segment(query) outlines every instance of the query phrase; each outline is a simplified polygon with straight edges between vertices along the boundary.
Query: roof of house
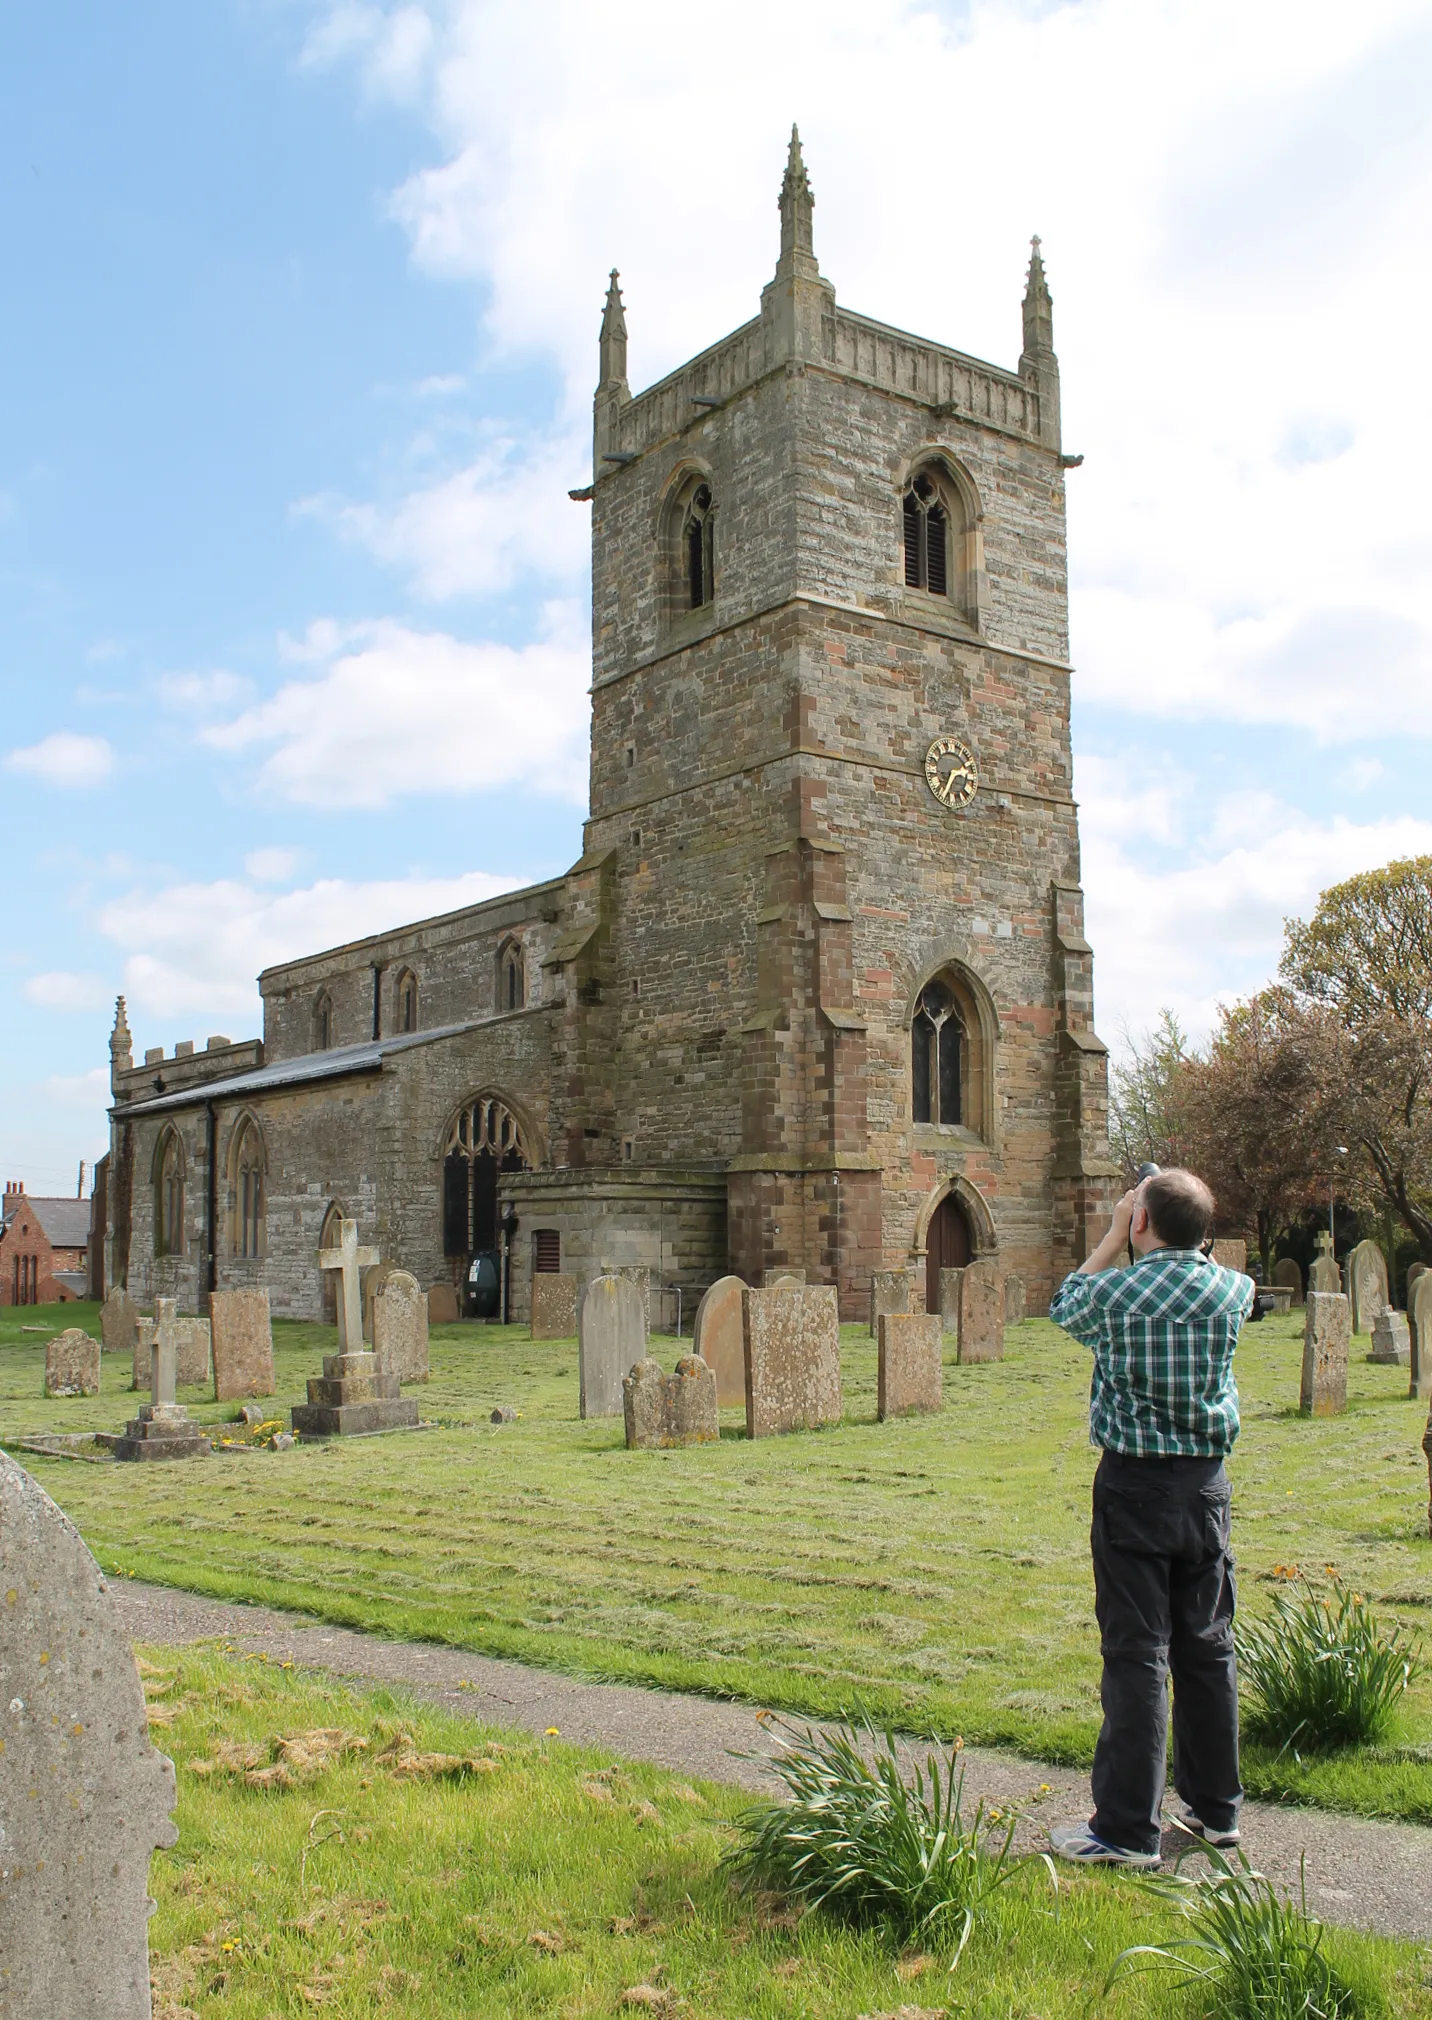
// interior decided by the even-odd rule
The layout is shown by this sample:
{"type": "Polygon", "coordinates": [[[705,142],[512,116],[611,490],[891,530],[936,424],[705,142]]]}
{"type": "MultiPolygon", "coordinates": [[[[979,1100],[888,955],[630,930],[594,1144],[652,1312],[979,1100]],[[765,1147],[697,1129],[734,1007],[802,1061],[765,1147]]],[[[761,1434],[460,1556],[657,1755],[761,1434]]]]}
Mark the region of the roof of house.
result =
{"type": "Polygon", "coordinates": [[[7,1195],[6,1222],[12,1221],[21,1206],[30,1207],[46,1238],[53,1248],[79,1248],[88,1245],[92,1215],[92,1201],[88,1199],[36,1196],[20,1193],[7,1195]]]}

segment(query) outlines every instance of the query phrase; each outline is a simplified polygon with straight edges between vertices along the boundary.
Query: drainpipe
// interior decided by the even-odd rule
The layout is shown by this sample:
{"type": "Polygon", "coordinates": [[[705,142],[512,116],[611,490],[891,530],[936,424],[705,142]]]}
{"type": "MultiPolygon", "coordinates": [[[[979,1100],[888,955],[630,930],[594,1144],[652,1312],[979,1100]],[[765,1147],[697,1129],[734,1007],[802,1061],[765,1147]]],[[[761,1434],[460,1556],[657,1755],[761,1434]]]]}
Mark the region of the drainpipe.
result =
{"type": "Polygon", "coordinates": [[[216,1167],[217,1121],[215,1105],[211,1100],[205,1103],[206,1125],[207,1187],[204,1274],[205,1281],[201,1286],[201,1311],[203,1298],[212,1295],[217,1288],[216,1266],[217,1234],[217,1172],[216,1167]]]}

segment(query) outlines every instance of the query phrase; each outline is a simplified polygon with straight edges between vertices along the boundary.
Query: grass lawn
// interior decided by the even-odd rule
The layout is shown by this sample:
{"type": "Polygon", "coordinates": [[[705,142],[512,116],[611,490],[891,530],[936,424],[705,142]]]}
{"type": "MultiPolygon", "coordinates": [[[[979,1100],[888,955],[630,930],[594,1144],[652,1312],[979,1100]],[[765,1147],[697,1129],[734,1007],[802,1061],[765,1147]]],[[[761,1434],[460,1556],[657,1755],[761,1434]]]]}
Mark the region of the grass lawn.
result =
{"type": "MultiPolygon", "coordinates": [[[[398,1637],[439,1641],[586,1674],[739,1697],[800,1712],[841,1713],[856,1703],[909,1729],[1002,1745],[1076,1765],[1090,1760],[1098,1721],[1098,1663],[1088,1558],[1087,1354],[1044,1320],[1010,1330],[1003,1364],[945,1368],[947,1410],[937,1418],[875,1423],[875,1348],[860,1328],[843,1333],[846,1419],[838,1429],[750,1443],[730,1412],[719,1445],[669,1453],[626,1452],[619,1421],[578,1422],[575,1344],[531,1342],[522,1330],[462,1326],[434,1332],[432,1382],[418,1394],[436,1430],[151,1468],[20,1457],[77,1522],[105,1569],[224,1597],[250,1598],[398,1637]],[[523,1413],[514,1425],[490,1426],[490,1408],[506,1402],[523,1413]]],[[[1288,1569],[1329,1567],[1415,1629],[1432,1620],[1423,1408],[1407,1400],[1407,1371],[1354,1359],[1347,1415],[1313,1422],[1296,1416],[1301,1322],[1294,1316],[1248,1329],[1237,1358],[1245,1425],[1233,1465],[1243,1607],[1257,1614],[1288,1569]]],[[[1245,1774],[1251,1792],[1432,1822],[1432,1683],[1408,1697],[1396,1743],[1305,1763],[1248,1751],[1245,1774]]],[[[33,1309],[0,1316],[0,1444],[41,1429],[117,1428],[132,1406],[119,1356],[107,1360],[99,1399],[44,1401],[41,1334],[21,1331],[58,1315],[33,1309]]],[[[275,1326],[281,1404],[299,1400],[332,1330],[284,1322],[275,1326]]],[[[182,1397],[208,1422],[233,1416],[194,1393],[182,1397]]],[[[84,1323],[94,1308],[69,1306],[60,1321],[84,1323]]]]}
{"type": "MultiPolygon", "coordinates": [[[[150,1926],[156,2020],[224,2014],[234,2020],[401,2014],[408,2020],[685,2014],[709,2020],[857,2020],[857,2016],[1029,2020],[1086,2015],[1111,1961],[1125,1945],[1177,1934],[1176,1920],[1127,1876],[1067,1873],[1055,1897],[1042,1864],[1019,1875],[952,1975],[947,1953],[895,1955],[875,1934],[852,1934],[813,1916],[798,1924],[780,1901],[737,1894],[717,1865],[744,1797],[547,1740],[488,1731],[383,1693],[355,1694],[216,1649],[144,1650],[157,1741],[177,1760],[179,1843],[154,1857],[150,1883],[159,1908],[150,1926]],[[455,1779],[425,1777],[415,1755],[465,1756],[478,1766],[455,1779]],[[247,1783],[274,1763],[278,1785],[247,1783]]],[[[1365,2011],[1421,2020],[1432,2016],[1432,1987],[1413,1947],[1329,1932],[1329,1954],[1370,1996],[1365,2011]]],[[[1143,1979],[1115,1992],[1105,2008],[1113,2020],[1201,2011],[1170,1986],[1143,1979]]]]}

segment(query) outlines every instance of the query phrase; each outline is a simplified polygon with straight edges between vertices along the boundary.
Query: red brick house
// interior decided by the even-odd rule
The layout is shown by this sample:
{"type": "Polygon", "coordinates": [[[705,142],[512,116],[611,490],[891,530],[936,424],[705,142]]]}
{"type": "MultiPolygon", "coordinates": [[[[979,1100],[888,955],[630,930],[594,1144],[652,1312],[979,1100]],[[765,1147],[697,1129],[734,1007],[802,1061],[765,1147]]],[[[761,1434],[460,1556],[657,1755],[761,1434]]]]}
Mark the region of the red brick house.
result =
{"type": "Polygon", "coordinates": [[[21,1182],[7,1181],[0,1207],[0,1306],[62,1302],[85,1297],[88,1286],[88,1259],[92,1202],[86,1199],[28,1196],[21,1182]]]}

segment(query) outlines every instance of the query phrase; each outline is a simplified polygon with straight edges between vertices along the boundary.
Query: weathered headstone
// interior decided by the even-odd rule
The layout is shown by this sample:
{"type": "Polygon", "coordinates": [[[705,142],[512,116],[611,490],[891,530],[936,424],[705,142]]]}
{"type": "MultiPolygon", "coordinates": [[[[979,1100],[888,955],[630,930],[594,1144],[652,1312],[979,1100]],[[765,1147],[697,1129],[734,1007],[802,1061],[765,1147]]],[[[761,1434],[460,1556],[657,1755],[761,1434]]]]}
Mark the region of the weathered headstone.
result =
{"type": "Polygon", "coordinates": [[[1347,1257],[1347,1275],[1353,1333],[1358,1334],[1371,1333],[1378,1316],[1389,1305],[1386,1262],[1376,1243],[1366,1239],[1357,1244],[1347,1257]]]}
{"type": "Polygon", "coordinates": [[[1410,1365],[1411,1354],[1409,1325],[1406,1316],[1385,1307],[1377,1316],[1372,1327],[1372,1348],[1370,1359],[1374,1362],[1391,1365],[1410,1365]]]}
{"type": "Polygon", "coordinates": [[[1004,1290],[999,1264],[992,1258],[978,1258],[965,1268],[961,1284],[959,1339],[959,1360],[963,1363],[996,1361],[1003,1359],[1004,1337],[1004,1290]]]}
{"type": "Polygon", "coordinates": [[[460,1316],[457,1294],[451,1282],[432,1284],[427,1293],[428,1316],[430,1325],[457,1324],[460,1316]]]}
{"type": "Polygon", "coordinates": [[[134,1343],[131,1387],[135,1392],[149,1387],[152,1352],[157,1333],[156,1321],[153,1316],[137,1316],[134,1343]]]}
{"type": "Polygon", "coordinates": [[[47,1397],[72,1397],[99,1394],[101,1344],[79,1328],[70,1328],[50,1338],[46,1344],[44,1392],[47,1397]]]}
{"type": "Polygon", "coordinates": [[[783,1266],[764,1271],[762,1278],[762,1288],[774,1288],[790,1284],[804,1285],[807,1280],[807,1270],[803,1267],[783,1266]]]}
{"type": "Polygon", "coordinates": [[[1308,1283],[1308,1293],[1315,1291],[1325,1294],[1341,1294],[1342,1280],[1339,1268],[1331,1253],[1323,1252],[1316,1256],[1309,1270],[1308,1283]]]}
{"type": "Polygon", "coordinates": [[[907,1313],[919,1307],[914,1295],[914,1272],[909,1269],[876,1271],[872,1273],[870,1331],[871,1337],[878,1337],[879,1318],[890,1313],[907,1313]]]}
{"type": "Polygon", "coordinates": [[[394,1269],[379,1286],[374,1305],[373,1347],[379,1364],[390,1372],[396,1372],[401,1382],[425,1382],[430,1378],[428,1302],[417,1278],[404,1270],[394,1269]]]}
{"type": "Polygon", "coordinates": [[[566,1340],[575,1337],[577,1329],[578,1279],[574,1273],[534,1271],[531,1281],[531,1304],[530,1329],[533,1340],[566,1340]]]}
{"type": "Polygon", "coordinates": [[[1432,1409],[1429,1409],[1429,1415],[1422,1442],[1423,1450],[1427,1460],[1429,1475],[1429,1494],[1428,1517],[1429,1535],[1432,1535],[1432,1409]]]}
{"type": "Polygon", "coordinates": [[[1005,1278],[1005,1325],[1015,1325],[1024,1323],[1026,1300],[1026,1288],[1023,1276],[1016,1273],[1008,1273],[1005,1278]]]}
{"type": "Polygon", "coordinates": [[[104,1352],[125,1352],[133,1354],[137,1319],[137,1306],[124,1286],[114,1286],[107,1295],[101,1313],[102,1346],[104,1352]]]}
{"type": "Polygon", "coordinates": [[[204,1457],[212,1453],[211,1441],[190,1418],[187,1409],[175,1401],[175,1345],[171,1336],[156,1340],[151,1353],[151,1402],[141,1408],[136,1418],[127,1422],[124,1434],[109,1441],[116,1460],[148,1462],[204,1457]]]}
{"type": "Polygon", "coordinates": [[[338,1246],[318,1251],[320,1271],[337,1273],[336,1309],[339,1355],[361,1353],[363,1342],[361,1286],[362,1271],[378,1267],[382,1257],[376,1248],[359,1246],[356,1221],[340,1216],[338,1246]]]}
{"type": "Polygon", "coordinates": [[[714,1371],[719,1406],[724,1407],[745,1407],[745,1352],[742,1295],[746,1287],[739,1277],[728,1275],[717,1280],[704,1294],[697,1309],[693,1333],[693,1351],[714,1371]]]}
{"type": "Polygon", "coordinates": [[[959,1329],[960,1287],[964,1272],[962,1267],[942,1268],[939,1272],[939,1314],[944,1335],[958,1339],[959,1329]]]}
{"type": "Polygon", "coordinates": [[[1275,1263],[1272,1274],[1272,1286],[1288,1289],[1291,1293],[1290,1302],[1293,1307],[1302,1307],[1304,1296],[1302,1269],[1295,1258],[1286,1257],[1275,1263]]]}
{"type": "Polygon", "coordinates": [[[261,1287],[211,1293],[210,1318],[215,1400],[231,1401],[275,1394],[275,1380],[272,1332],[268,1291],[261,1287]]]}
{"type": "Polygon", "coordinates": [[[1413,1398],[1432,1398],[1432,1273],[1425,1273],[1414,1282],[1410,1297],[1411,1310],[1409,1314],[1411,1345],[1409,1394],[1413,1398]]]}
{"type": "Polygon", "coordinates": [[[1350,1311],[1347,1299],[1338,1293],[1310,1292],[1307,1299],[1299,1408],[1303,1414],[1322,1416],[1341,1413],[1346,1407],[1347,1373],[1351,1334],[1350,1311]]]}
{"type": "Polygon", "coordinates": [[[939,1411],[942,1407],[942,1372],[943,1330],[940,1315],[886,1314],[881,1318],[878,1351],[878,1416],[881,1421],[900,1415],[939,1411]]]}
{"type": "Polygon", "coordinates": [[[1407,1305],[1410,1312],[1414,1286],[1421,1276],[1427,1273],[1427,1265],[1418,1260],[1408,1267],[1406,1281],[1406,1291],[1407,1305]]]}
{"type": "Polygon", "coordinates": [[[638,1288],[642,1301],[644,1323],[647,1333],[651,1328],[651,1304],[653,1271],[649,1266],[633,1264],[603,1264],[599,1274],[630,1281],[638,1288]]]}
{"type": "Polygon", "coordinates": [[[623,1414],[622,1377],[646,1355],[647,1327],[640,1285],[629,1277],[602,1275],[588,1285],[579,1312],[579,1410],[583,1419],[623,1414]]]}
{"type": "Polygon", "coordinates": [[[0,2010],[18,2020],[149,2020],[151,2005],[147,1927],[154,1906],[146,1891],[151,1852],[176,1843],[174,1766],[151,1746],[143,1691],[129,1642],[108,1587],[75,1528],[30,1476],[0,1451],[0,1734],[3,1738],[4,1838],[0,1859],[0,2010]]]}
{"type": "Polygon", "coordinates": [[[1212,1259],[1221,1266],[1242,1273],[1247,1272],[1247,1243],[1244,1237],[1234,1237],[1214,1241],[1212,1249],[1212,1259]]]}
{"type": "Polygon", "coordinates": [[[746,1399],[748,1436],[752,1438],[839,1421],[842,1411],[837,1294],[834,1286],[810,1286],[779,1289],[745,1289],[742,1296],[746,1345],[746,1399]]]}
{"type": "Polygon", "coordinates": [[[158,1297],[155,1302],[156,1339],[172,1343],[175,1355],[176,1379],[180,1386],[207,1385],[210,1379],[212,1363],[210,1322],[206,1319],[179,1314],[176,1299],[158,1297]]]}
{"type": "Polygon", "coordinates": [[[379,1290],[395,1272],[399,1266],[396,1262],[385,1259],[362,1273],[361,1287],[363,1322],[363,1340],[371,1345],[373,1341],[374,1302],[379,1290]]]}
{"type": "Polygon", "coordinates": [[[715,1375],[702,1358],[694,1355],[679,1359],[674,1373],[668,1376],[655,1359],[645,1358],[636,1363],[622,1381],[626,1442],[629,1449],[669,1448],[719,1440],[719,1414],[715,1375]]]}

